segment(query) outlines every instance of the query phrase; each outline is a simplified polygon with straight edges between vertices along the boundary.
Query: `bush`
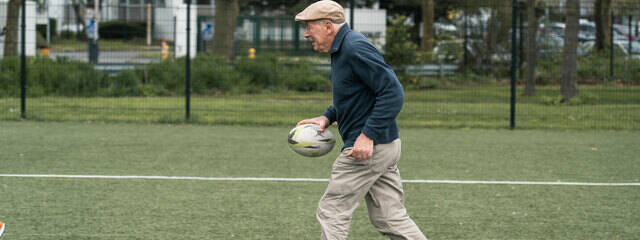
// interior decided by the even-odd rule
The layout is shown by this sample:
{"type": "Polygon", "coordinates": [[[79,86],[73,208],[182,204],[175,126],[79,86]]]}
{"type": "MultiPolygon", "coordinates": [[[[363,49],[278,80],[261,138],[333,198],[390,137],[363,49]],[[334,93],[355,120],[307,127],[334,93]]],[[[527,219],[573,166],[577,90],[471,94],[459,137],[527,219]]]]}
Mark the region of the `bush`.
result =
{"type": "Polygon", "coordinates": [[[113,21],[100,22],[99,33],[100,37],[106,39],[123,39],[142,38],[146,37],[146,22],[135,22],[113,21]]]}
{"type": "MultiPolygon", "coordinates": [[[[588,54],[578,58],[578,84],[604,84],[617,82],[627,84],[635,84],[640,83],[640,59],[628,59],[623,55],[614,59],[614,74],[612,79],[610,72],[610,57],[606,55],[588,54]]],[[[562,58],[561,54],[556,54],[538,59],[536,69],[536,83],[544,85],[549,84],[560,84],[562,79],[562,58]]]]}
{"type": "Polygon", "coordinates": [[[282,70],[280,65],[276,57],[272,55],[257,55],[254,59],[246,58],[241,58],[235,66],[235,70],[244,74],[248,79],[248,84],[253,87],[259,92],[265,89],[276,90],[282,86],[278,74],[278,72],[282,70]]]}
{"type": "Polygon", "coordinates": [[[166,90],[163,86],[147,84],[142,84],[140,85],[139,86],[139,92],[140,96],[148,97],[155,96],[171,96],[170,92],[166,90]]]}
{"type": "Polygon", "coordinates": [[[587,83],[596,84],[605,83],[609,81],[618,81],[624,83],[636,83],[640,82],[640,60],[636,59],[626,59],[626,57],[616,57],[614,60],[614,73],[613,78],[611,78],[610,71],[610,57],[605,55],[597,55],[593,54],[579,59],[578,75],[581,83],[587,83]]]}
{"type": "Polygon", "coordinates": [[[192,69],[192,92],[199,94],[218,94],[231,92],[242,93],[246,92],[246,90],[248,79],[242,76],[239,72],[235,71],[226,59],[222,57],[212,57],[203,55],[199,55],[193,60],[192,69]]]}
{"type": "Polygon", "coordinates": [[[305,92],[316,91],[327,91],[331,88],[329,79],[328,78],[328,73],[324,74],[319,70],[315,70],[312,63],[306,61],[294,62],[296,63],[285,64],[282,71],[279,71],[279,78],[282,79],[285,88],[289,90],[305,92]]]}
{"type": "Polygon", "coordinates": [[[404,23],[407,17],[395,14],[389,21],[389,25],[386,31],[386,42],[389,43],[385,47],[384,57],[387,63],[395,67],[402,69],[407,65],[411,64],[415,61],[418,48],[417,44],[411,41],[410,26],[404,23]]]}
{"type": "Polygon", "coordinates": [[[75,36],[77,36],[75,32],[68,30],[62,30],[58,36],[61,39],[72,39],[77,37],[75,36]]]}
{"type": "Polygon", "coordinates": [[[19,57],[11,56],[7,56],[0,60],[0,93],[2,93],[2,96],[9,96],[14,97],[19,96],[20,82],[19,78],[20,68],[20,61],[19,57]]]}
{"type": "Polygon", "coordinates": [[[141,81],[142,77],[138,74],[139,72],[132,70],[126,70],[121,72],[115,76],[107,78],[105,84],[106,88],[102,88],[99,95],[106,96],[114,96],[118,97],[125,96],[141,96],[141,81]]]}
{"type": "MultiPolygon", "coordinates": [[[[29,96],[36,97],[46,95],[75,96],[90,96],[95,95],[103,82],[104,75],[100,72],[93,69],[92,65],[85,63],[70,61],[63,59],[54,60],[43,58],[27,58],[27,92],[29,96]]],[[[6,92],[6,96],[18,97],[20,93],[20,62],[18,57],[8,57],[3,59],[0,64],[0,88],[6,92]]]]}
{"type": "Polygon", "coordinates": [[[180,58],[175,60],[171,59],[167,60],[157,63],[147,64],[144,68],[148,73],[148,78],[145,84],[149,84],[153,85],[162,86],[165,90],[169,92],[173,95],[183,95],[185,86],[184,87],[185,71],[185,58],[180,58]]]}
{"type": "MultiPolygon", "coordinates": [[[[132,70],[121,71],[112,77],[101,71],[95,70],[92,64],[76,61],[72,61],[64,58],[52,59],[38,57],[28,58],[27,67],[28,72],[27,81],[28,95],[35,97],[48,95],[57,96],[82,96],[86,97],[95,96],[157,96],[184,95],[185,82],[185,58],[173,59],[151,64],[132,70]]],[[[274,56],[261,56],[255,59],[244,59],[233,65],[223,58],[200,55],[192,60],[191,88],[193,93],[210,95],[229,94],[257,93],[264,91],[326,91],[330,89],[330,82],[327,77],[327,73],[316,70],[311,62],[300,61],[284,63],[274,56]]],[[[0,93],[4,96],[18,97],[20,93],[20,61],[18,57],[7,57],[0,60],[0,93]]]]}
{"type": "Polygon", "coordinates": [[[70,61],[66,59],[57,59],[53,60],[44,58],[31,58],[28,64],[29,69],[28,80],[29,87],[42,87],[45,95],[76,96],[94,96],[102,86],[105,76],[102,72],[94,70],[91,64],[75,61],[70,61]]]}

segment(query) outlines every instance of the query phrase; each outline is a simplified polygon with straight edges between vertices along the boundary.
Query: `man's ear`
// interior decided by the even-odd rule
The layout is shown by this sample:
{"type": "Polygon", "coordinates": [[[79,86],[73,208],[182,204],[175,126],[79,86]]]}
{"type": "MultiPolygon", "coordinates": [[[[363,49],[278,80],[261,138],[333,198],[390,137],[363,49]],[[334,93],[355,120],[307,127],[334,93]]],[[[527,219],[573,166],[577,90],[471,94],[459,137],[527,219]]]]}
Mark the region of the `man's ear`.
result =
{"type": "Polygon", "coordinates": [[[328,21],[325,21],[324,23],[324,27],[325,27],[328,34],[330,34],[334,33],[335,30],[332,22],[328,21]]]}

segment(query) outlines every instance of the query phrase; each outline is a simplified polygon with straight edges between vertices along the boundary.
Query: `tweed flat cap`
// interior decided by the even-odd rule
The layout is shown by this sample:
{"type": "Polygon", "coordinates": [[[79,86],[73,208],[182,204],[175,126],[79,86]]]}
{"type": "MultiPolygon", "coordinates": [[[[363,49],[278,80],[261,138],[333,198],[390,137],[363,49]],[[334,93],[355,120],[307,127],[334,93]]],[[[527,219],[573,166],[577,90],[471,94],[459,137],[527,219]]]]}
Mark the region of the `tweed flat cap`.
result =
{"type": "Polygon", "coordinates": [[[335,23],[341,23],[345,22],[345,16],[343,7],[335,1],[327,0],[321,0],[310,5],[301,12],[295,16],[295,21],[310,21],[324,19],[330,20],[335,23]]]}

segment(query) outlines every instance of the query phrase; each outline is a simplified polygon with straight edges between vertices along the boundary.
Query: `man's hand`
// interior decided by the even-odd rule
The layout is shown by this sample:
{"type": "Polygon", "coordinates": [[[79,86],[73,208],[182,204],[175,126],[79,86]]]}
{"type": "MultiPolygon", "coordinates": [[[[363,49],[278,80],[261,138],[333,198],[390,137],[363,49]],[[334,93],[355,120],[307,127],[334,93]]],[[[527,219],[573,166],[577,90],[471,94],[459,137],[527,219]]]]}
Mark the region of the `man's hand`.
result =
{"type": "Polygon", "coordinates": [[[352,149],[346,156],[349,157],[353,157],[357,160],[362,160],[360,161],[366,160],[372,157],[374,141],[371,139],[363,133],[361,133],[356,140],[352,149]]]}
{"type": "Polygon", "coordinates": [[[316,124],[320,126],[319,129],[320,132],[323,132],[325,128],[329,125],[329,120],[327,117],[323,116],[319,116],[314,118],[302,120],[303,121],[298,122],[296,126],[299,126],[305,124],[316,124]]]}

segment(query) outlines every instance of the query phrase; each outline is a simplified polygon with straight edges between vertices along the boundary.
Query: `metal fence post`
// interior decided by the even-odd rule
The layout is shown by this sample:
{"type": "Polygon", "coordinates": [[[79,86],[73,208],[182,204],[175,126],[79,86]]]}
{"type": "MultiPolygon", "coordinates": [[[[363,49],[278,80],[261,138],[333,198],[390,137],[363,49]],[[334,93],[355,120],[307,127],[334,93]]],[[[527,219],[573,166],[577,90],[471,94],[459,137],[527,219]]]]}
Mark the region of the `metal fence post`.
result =
{"type": "Polygon", "coordinates": [[[465,74],[468,68],[468,49],[467,51],[468,43],[468,7],[465,7],[464,16],[464,30],[463,51],[464,56],[463,59],[463,65],[465,74]]]}
{"type": "Polygon", "coordinates": [[[254,20],[255,20],[254,39],[254,45],[257,52],[260,52],[261,50],[261,21],[260,17],[255,17],[254,20]]]}
{"type": "Polygon", "coordinates": [[[610,32],[610,78],[613,79],[614,73],[614,27],[615,13],[612,9],[611,13],[610,32]]]}
{"type": "Polygon", "coordinates": [[[515,119],[516,89],[516,75],[517,67],[516,69],[517,61],[517,34],[516,36],[517,30],[517,23],[518,9],[517,4],[518,4],[517,0],[512,0],[512,34],[511,32],[512,37],[511,46],[512,50],[511,59],[511,87],[510,110],[510,129],[515,129],[515,119]]]}
{"type": "Polygon", "coordinates": [[[632,31],[632,24],[633,16],[631,15],[629,15],[628,20],[628,29],[629,33],[628,36],[629,54],[628,59],[632,59],[633,51],[632,40],[633,36],[632,31]]]}
{"type": "Polygon", "coordinates": [[[186,108],[186,120],[190,120],[190,97],[191,85],[190,87],[191,81],[190,77],[191,72],[190,63],[190,42],[191,36],[190,38],[191,25],[190,21],[191,9],[191,0],[187,0],[187,20],[186,35],[187,33],[186,40],[187,40],[186,47],[187,52],[186,53],[186,82],[185,86],[186,108]]]}
{"type": "Polygon", "coordinates": [[[22,4],[21,28],[21,56],[20,55],[21,63],[21,72],[20,77],[21,77],[20,81],[21,89],[21,118],[25,118],[26,114],[25,115],[26,109],[26,46],[26,0],[22,0],[22,4]]]}

